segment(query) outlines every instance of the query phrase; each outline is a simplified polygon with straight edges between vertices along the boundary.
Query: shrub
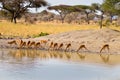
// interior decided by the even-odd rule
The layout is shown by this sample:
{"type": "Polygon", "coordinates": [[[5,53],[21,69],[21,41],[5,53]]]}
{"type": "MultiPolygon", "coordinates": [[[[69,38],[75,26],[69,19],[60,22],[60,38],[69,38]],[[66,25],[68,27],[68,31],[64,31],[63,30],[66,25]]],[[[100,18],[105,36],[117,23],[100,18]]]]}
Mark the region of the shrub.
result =
{"type": "Polygon", "coordinates": [[[34,39],[36,37],[39,37],[49,35],[48,33],[41,32],[41,33],[37,35],[33,35],[34,39]]]}

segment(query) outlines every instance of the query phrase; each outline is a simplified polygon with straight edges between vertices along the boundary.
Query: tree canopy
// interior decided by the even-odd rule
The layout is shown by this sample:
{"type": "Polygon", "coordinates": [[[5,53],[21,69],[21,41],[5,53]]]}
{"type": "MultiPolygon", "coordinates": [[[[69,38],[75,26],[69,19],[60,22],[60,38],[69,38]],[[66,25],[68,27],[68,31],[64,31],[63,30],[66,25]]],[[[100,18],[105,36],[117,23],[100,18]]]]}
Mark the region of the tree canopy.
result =
{"type": "Polygon", "coordinates": [[[0,0],[0,4],[1,4],[0,8],[3,10],[8,11],[11,15],[11,22],[12,22],[16,23],[16,19],[21,16],[26,12],[28,11],[28,8],[38,8],[42,6],[46,6],[49,4],[44,0],[0,0]]]}
{"type": "Polygon", "coordinates": [[[91,6],[83,5],[75,5],[74,8],[76,11],[77,12],[84,12],[86,15],[86,20],[89,25],[89,15],[93,10],[91,6]]]}
{"type": "Polygon", "coordinates": [[[55,6],[51,6],[47,8],[50,10],[54,10],[57,11],[60,15],[62,23],[64,23],[64,20],[67,14],[68,14],[75,11],[74,7],[73,6],[65,5],[59,5],[55,6]]]}
{"type": "Polygon", "coordinates": [[[117,11],[118,15],[120,15],[120,2],[119,2],[115,4],[115,8],[117,11]]]}

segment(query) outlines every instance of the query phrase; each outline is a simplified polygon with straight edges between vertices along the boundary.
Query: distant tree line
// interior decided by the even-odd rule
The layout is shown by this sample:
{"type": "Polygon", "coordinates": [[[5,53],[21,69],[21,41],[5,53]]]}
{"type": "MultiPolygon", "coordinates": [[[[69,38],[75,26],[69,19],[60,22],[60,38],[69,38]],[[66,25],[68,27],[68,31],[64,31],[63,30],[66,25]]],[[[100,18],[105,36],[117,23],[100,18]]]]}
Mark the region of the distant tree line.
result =
{"type": "Polygon", "coordinates": [[[64,22],[66,15],[68,15],[72,13],[73,12],[79,12],[81,14],[85,14],[86,16],[86,21],[89,25],[90,21],[89,23],[90,19],[90,14],[95,14],[94,16],[95,18],[96,13],[97,13],[99,10],[100,14],[98,14],[100,20],[99,25],[100,23],[100,28],[102,28],[103,24],[104,15],[110,16],[110,21],[112,24],[113,17],[116,15],[120,17],[120,0],[103,0],[103,3],[102,4],[94,3],[89,6],[85,5],[77,5],[73,6],[63,5],[51,6],[47,8],[50,10],[54,10],[58,12],[61,18],[61,22],[64,23],[64,22]]]}
{"type": "Polygon", "coordinates": [[[113,19],[116,15],[118,17],[118,21],[120,21],[120,0],[103,0],[103,3],[101,4],[97,3],[93,3],[90,5],[73,5],[75,6],[67,5],[59,5],[51,6],[44,0],[0,0],[0,5],[1,3],[0,9],[1,7],[0,15],[4,15],[2,16],[9,18],[11,21],[12,22],[16,23],[17,22],[16,19],[18,19],[24,16],[25,17],[25,21],[29,21],[28,20],[32,23],[31,19],[30,18],[34,17],[33,20],[33,21],[37,21],[37,19],[43,21],[52,21],[56,20],[57,21],[61,21],[62,23],[66,22],[71,23],[73,22],[81,24],[83,21],[87,23],[88,24],[90,24],[90,21],[95,19],[95,22],[98,18],[99,19],[98,24],[99,22],[100,28],[102,28],[104,20],[107,21],[105,23],[105,24],[109,23],[113,23],[113,19]],[[29,12],[29,8],[36,8],[36,9],[41,7],[42,6],[48,6],[47,10],[55,10],[58,14],[51,13],[46,10],[45,10],[40,13],[33,14],[29,12]],[[105,20],[105,16],[107,16],[107,19],[105,20]],[[96,13],[100,12],[99,13],[99,14],[96,13]]]}

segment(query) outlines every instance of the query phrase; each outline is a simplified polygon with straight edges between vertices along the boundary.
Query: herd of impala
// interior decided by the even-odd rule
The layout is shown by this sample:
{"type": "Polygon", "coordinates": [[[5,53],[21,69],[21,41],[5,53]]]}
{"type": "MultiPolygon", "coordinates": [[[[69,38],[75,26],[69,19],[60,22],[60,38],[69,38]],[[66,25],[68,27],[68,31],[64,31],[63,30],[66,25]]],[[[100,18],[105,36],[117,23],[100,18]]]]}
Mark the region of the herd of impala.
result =
{"type": "MultiPolygon", "coordinates": [[[[33,48],[31,47],[35,48],[45,48],[45,47],[49,40],[41,40],[36,42],[34,41],[24,41],[21,39],[17,39],[15,40],[9,41],[8,43],[10,46],[13,45],[13,44],[18,46],[18,48],[33,48]],[[43,46],[44,44],[44,47],[43,46]]],[[[70,43],[66,44],[62,43],[56,43],[55,41],[55,43],[52,41],[51,41],[48,46],[48,50],[52,50],[50,49],[55,50],[60,50],[64,48],[62,47],[65,47],[64,51],[66,52],[67,51],[72,47],[72,44],[70,43]]],[[[109,53],[109,44],[106,44],[102,46],[99,52],[101,53],[102,51],[106,49],[109,53]]],[[[79,52],[79,50],[84,49],[88,51],[89,51],[85,45],[83,44],[84,45],[80,45],[76,51],[79,52]]]]}

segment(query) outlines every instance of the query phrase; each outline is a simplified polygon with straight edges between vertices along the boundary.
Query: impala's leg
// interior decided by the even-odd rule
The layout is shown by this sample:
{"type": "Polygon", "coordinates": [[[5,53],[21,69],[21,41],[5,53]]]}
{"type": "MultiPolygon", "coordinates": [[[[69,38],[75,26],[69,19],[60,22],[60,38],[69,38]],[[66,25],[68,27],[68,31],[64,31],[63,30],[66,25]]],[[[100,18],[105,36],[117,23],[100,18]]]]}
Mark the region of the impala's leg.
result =
{"type": "Polygon", "coordinates": [[[57,46],[56,47],[55,45],[54,50],[56,50],[57,46]]]}
{"type": "Polygon", "coordinates": [[[49,47],[48,46],[48,51],[49,51],[51,47],[51,43],[49,47]]]}
{"type": "Polygon", "coordinates": [[[65,52],[66,52],[68,47],[66,47],[65,52]]]}
{"type": "Polygon", "coordinates": [[[109,45],[107,48],[109,54],[109,45]]]}
{"type": "Polygon", "coordinates": [[[71,47],[70,45],[69,50],[72,51],[72,46],[71,47]]]}
{"type": "Polygon", "coordinates": [[[70,49],[70,45],[68,48],[69,52],[71,48],[70,49]]]}
{"type": "Polygon", "coordinates": [[[102,47],[100,51],[101,54],[102,50],[106,47],[102,47]]]}
{"type": "Polygon", "coordinates": [[[90,51],[85,47],[84,45],[84,49],[88,51],[90,51]]]}
{"type": "Polygon", "coordinates": [[[60,45],[57,49],[58,51],[60,49],[60,45]]]}
{"type": "Polygon", "coordinates": [[[55,46],[54,45],[53,50],[55,50],[55,46]]]}
{"type": "Polygon", "coordinates": [[[77,52],[81,49],[80,46],[77,50],[77,52]]]}
{"type": "Polygon", "coordinates": [[[48,49],[49,51],[51,48],[51,44],[48,49]]]}

